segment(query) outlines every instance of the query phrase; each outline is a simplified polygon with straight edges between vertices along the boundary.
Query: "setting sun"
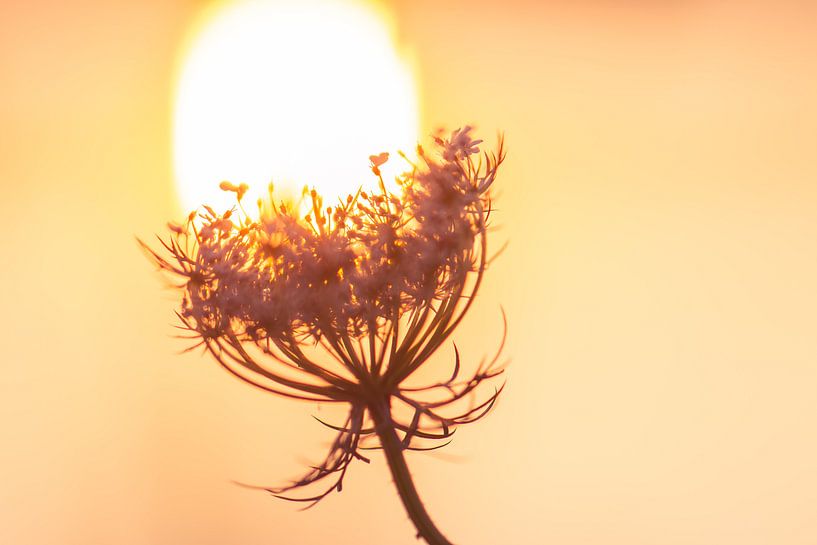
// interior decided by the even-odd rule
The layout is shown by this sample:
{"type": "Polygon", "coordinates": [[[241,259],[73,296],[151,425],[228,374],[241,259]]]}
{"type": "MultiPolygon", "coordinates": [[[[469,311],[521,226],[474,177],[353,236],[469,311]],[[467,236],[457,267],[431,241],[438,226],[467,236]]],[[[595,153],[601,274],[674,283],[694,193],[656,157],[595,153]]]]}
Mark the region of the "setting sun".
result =
{"type": "MultiPolygon", "coordinates": [[[[217,189],[221,180],[250,184],[250,202],[265,193],[271,180],[282,193],[297,193],[304,184],[318,189],[330,201],[372,180],[367,157],[383,151],[412,150],[417,140],[418,111],[414,80],[408,66],[395,47],[388,24],[371,5],[342,3],[330,0],[249,0],[220,6],[208,13],[192,36],[181,62],[174,112],[174,167],[182,209],[186,212],[206,203],[222,209],[233,205],[235,200],[217,189]]],[[[404,165],[391,160],[384,172],[389,177],[404,165]]]]}

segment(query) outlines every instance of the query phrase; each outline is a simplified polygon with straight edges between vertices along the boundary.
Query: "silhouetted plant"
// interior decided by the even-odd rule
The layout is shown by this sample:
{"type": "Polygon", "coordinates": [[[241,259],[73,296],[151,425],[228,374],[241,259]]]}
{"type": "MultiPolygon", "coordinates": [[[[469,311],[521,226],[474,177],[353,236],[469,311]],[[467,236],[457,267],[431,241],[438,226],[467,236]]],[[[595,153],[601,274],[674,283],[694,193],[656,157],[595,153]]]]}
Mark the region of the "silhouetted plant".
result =
{"type": "Polygon", "coordinates": [[[158,251],[143,245],[159,266],[181,280],[182,302],[178,315],[186,331],[218,361],[228,372],[267,392],[301,400],[348,405],[348,414],[343,425],[320,422],[338,433],[324,461],[287,486],[266,489],[276,496],[313,505],[334,490],[340,491],[347,468],[355,458],[367,462],[364,450],[382,448],[403,503],[420,536],[432,545],[450,543],[434,525],[419,498],[403,455],[403,450],[430,450],[446,445],[457,426],[481,419],[493,406],[502,388],[494,388],[483,400],[475,397],[477,390],[503,372],[498,355],[482,361],[471,376],[462,380],[459,350],[455,347],[453,370],[445,380],[422,387],[410,387],[406,381],[443,345],[472,306],[488,263],[486,236],[491,209],[491,189],[504,156],[501,139],[496,154],[481,153],[467,126],[444,139],[436,137],[434,157],[419,147],[417,163],[397,179],[401,190],[389,192],[380,171],[389,154],[371,156],[371,167],[380,188],[370,193],[361,190],[333,206],[325,207],[315,190],[305,194],[301,205],[275,202],[271,185],[268,200],[258,200],[258,216],[247,215],[241,203],[248,186],[222,182],[221,189],[236,192],[238,207],[219,215],[209,207],[191,214],[184,225],[170,224],[171,234],[158,251]],[[329,482],[319,493],[290,497],[289,492],[329,482]]]}

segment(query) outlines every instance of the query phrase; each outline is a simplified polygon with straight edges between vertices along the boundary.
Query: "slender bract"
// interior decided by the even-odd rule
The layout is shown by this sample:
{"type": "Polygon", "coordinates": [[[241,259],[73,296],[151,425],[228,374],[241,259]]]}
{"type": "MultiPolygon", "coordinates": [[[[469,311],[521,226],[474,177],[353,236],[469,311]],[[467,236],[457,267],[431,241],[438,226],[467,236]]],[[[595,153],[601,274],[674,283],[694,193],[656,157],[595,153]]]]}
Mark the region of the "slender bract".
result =
{"type": "Polygon", "coordinates": [[[258,215],[247,214],[242,199],[248,187],[224,182],[221,189],[237,193],[237,207],[220,215],[207,206],[191,214],[183,225],[170,224],[171,235],[156,249],[143,245],[157,264],[176,278],[183,298],[178,315],[189,336],[206,349],[231,374],[265,391],[301,400],[343,404],[348,410],[344,423],[320,422],[338,433],[324,461],[290,485],[267,489],[276,496],[313,505],[334,490],[340,491],[348,465],[355,459],[366,461],[365,450],[382,448],[403,503],[420,536],[432,545],[449,543],[432,521],[419,498],[404,458],[404,450],[428,450],[446,445],[457,426],[481,419],[493,406],[502,388],[496,385],[480,397],[479,391],[504,371],[498,355],[485,359],[463,379],[459,352],[454,345],[453,371],[440,381],[419,387],[410,385],[409,380],[449,338],[472,305],[488,263],[487,234],[492,206],[491,191],[504,154],[501,139],[496,153],[482,153],[467,126],[445,138],[435,138],[432,153],[418,147],[418,160],[398,179],[399,189],[389,190],[379,171],[389,154],[369,157],[379,188],[369,193],[362,190],[328,207],[314,190],[306,193],[300,203],[276,202],[271,186],[268,200],[258,200],[258,215]],[[313,494],[289,495],[322,484],[326,485],[313,494]]]}

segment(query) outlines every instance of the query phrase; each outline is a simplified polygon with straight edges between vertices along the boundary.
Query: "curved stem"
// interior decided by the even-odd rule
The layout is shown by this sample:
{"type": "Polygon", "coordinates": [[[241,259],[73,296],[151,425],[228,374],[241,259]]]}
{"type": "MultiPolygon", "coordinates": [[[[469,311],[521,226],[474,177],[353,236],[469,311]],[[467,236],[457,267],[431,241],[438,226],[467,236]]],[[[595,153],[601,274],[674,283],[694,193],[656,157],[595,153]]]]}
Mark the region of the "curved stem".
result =
{"type": "Polygon", "coordinates": [[[412,479],[403,454],[404,447],[397,435],[391,416],[388,400],[384,400],[380,403],[370,405],[369,409],[375,424],[375,428],[383,449],[399,495],[406,510],[417,530],[417,536],[422,538],[430,545],[453,545],[438,529],[432,521],[421,500],[412,479]]]}

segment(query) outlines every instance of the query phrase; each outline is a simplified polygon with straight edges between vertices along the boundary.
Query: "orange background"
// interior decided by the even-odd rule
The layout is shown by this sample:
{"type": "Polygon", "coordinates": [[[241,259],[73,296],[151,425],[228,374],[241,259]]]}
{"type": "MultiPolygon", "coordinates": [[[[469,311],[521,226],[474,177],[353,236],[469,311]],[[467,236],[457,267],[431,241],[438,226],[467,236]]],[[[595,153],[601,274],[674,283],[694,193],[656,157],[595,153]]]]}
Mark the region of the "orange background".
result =
{"type": "MultiPolygon", "coordinates": [[[[500,339],[500,303],[510,319],[508,388],[492,417],[462,430],[443,452],[409,456],[420,491],[439,526],[456,543],[661,544],[817,544],[817,293],[817,10],[811,2],[522,2],[396,0],[385,5],[396,18],[399,44],[412,50],[417,64],[424,130],[473,122],[488,136],[505,130],[510,155],[499,183],[496,243],[509,239],[510,247],[489,273],[483,298],[456,337],[465,358],[475,361],[500,339]]],[[[82,0],[71,2],[5,2],[0,5],[0,145],[2,284],[0,407],[0,542],[12,544],[121,544],[416,543],[382,459],[352,467],[344,491],[308,512],[230,483],[280,484],[320,457],[328,433],[309,417],[322,409],[263,395],[230,378],[206,357],[174,354],[185,345],[171,337],[175,300],[136,247],[134,236],[148,237],[180,214],[171,177],[170,112],[177,49],[204,3],[82,0]]]]}

